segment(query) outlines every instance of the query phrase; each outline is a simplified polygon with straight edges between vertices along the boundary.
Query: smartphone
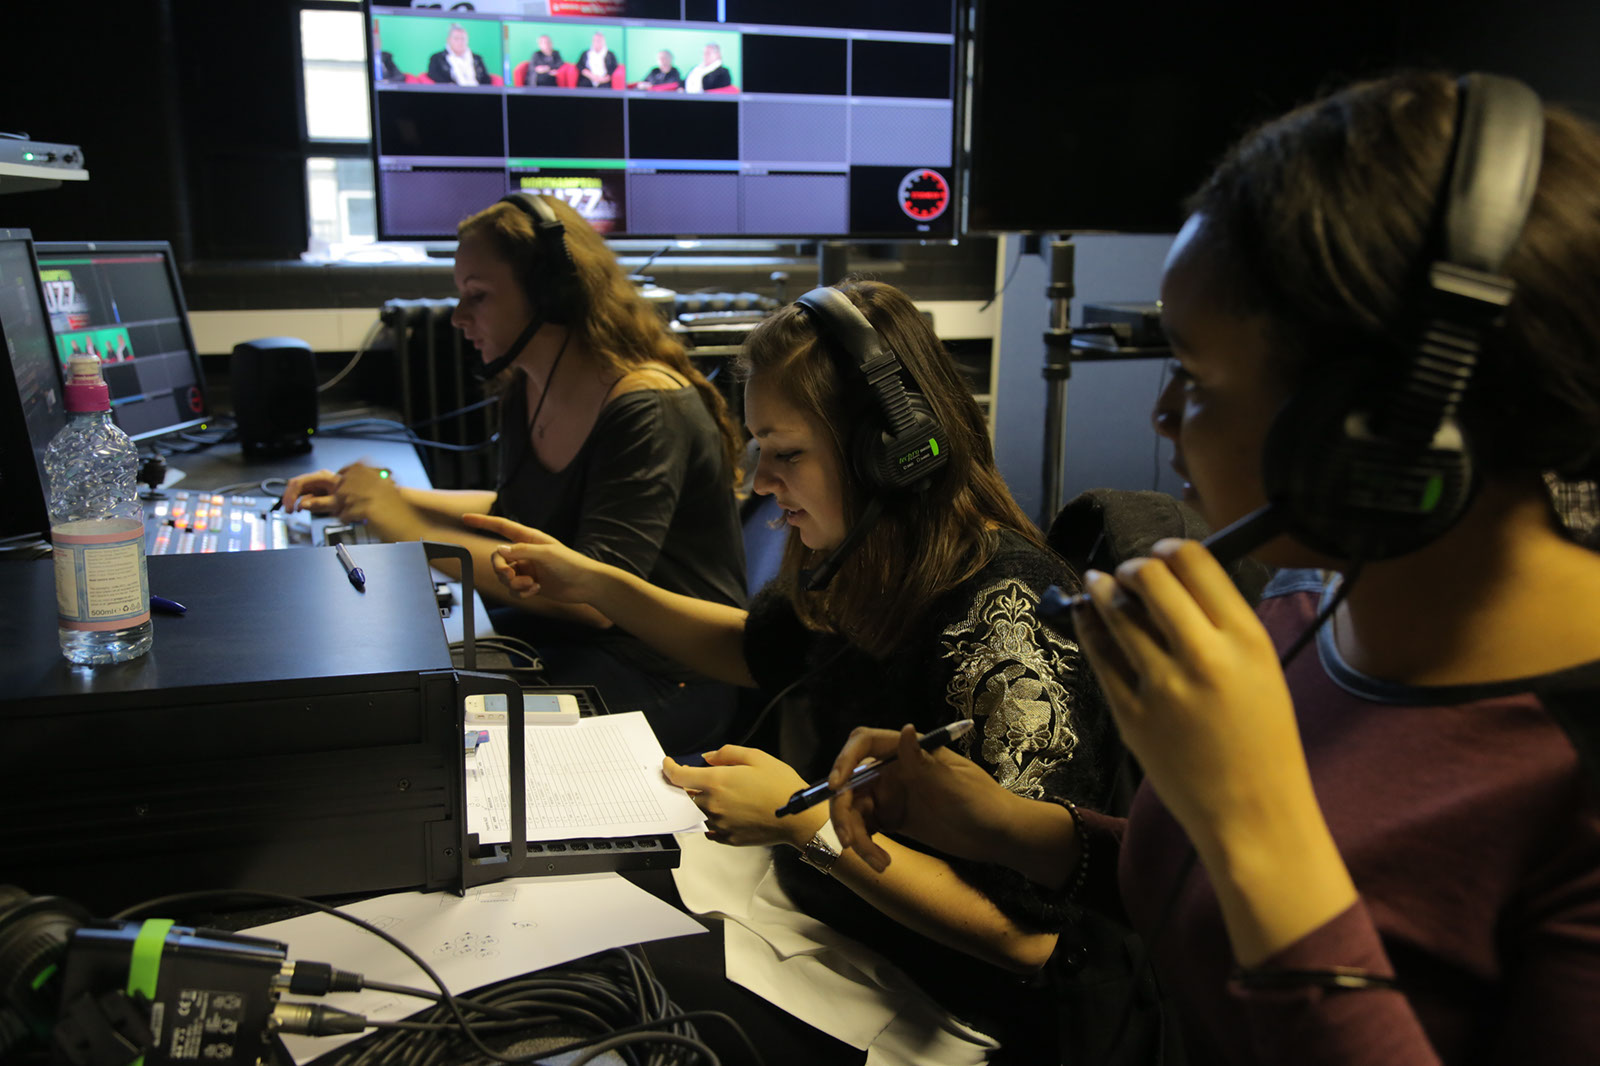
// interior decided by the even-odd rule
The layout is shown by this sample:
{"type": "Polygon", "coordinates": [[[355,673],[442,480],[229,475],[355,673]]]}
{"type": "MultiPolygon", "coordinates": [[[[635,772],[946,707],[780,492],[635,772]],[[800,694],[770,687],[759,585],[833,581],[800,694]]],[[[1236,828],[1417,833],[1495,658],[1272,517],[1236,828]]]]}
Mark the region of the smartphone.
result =
{"type": "MultiPolygon", "coordinates": [[[[579,721],[580,711],[575,695],[568,693],[523,693],[524,720],[526,725],[547,724],[571,724],[579,721]]],[[[498,694],[465,696],[466,720],[468,724],[503,724],[507,721],[505,696],[498,694]]]]}

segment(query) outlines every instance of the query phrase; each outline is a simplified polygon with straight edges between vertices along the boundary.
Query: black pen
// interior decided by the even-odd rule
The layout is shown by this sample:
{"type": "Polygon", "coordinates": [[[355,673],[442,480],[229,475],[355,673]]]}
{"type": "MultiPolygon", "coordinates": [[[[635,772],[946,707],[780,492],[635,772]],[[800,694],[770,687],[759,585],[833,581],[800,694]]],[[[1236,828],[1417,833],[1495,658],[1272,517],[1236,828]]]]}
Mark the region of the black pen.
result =
{"type": "Polygon", "coordinates": [[[354,564],[353,560],[342,543],[335,545],[336,555],[344,568],[350,582],[357,590],[364,591],[365,583],[365,576],[363,570],[354,564]]]}
{"type": "MultiPolygon", "coordinates": [[[[1286,519],[1281,509],[1270,502],[1201,541],[1223,567],[1227,567],[1285,530],[1286,519]]],[[[1069,596],[1053,585],[1046,589],[1040,600],[1041,613],[1048,619],[1062,615],[1077,607],[1089,604],[1091,600],[1089,593],[1081,592],[1069,596]]]]}
{"type": "MultiPolygon", "coordinates": [[[[882,759],[858,766],[838,790],[831,789],[826,778],[793,793],[787,803],[775,812],[777,816],[794,814],[831,799],[835,795],[876,779],[885,767],[896,760],[897,754],[891,754],[882,759]]],[[[974,727],[972,719],[962,719],[934,729],[919,737],[919,746],[925,751],[932,751],[962,737],[974,727]]]]}

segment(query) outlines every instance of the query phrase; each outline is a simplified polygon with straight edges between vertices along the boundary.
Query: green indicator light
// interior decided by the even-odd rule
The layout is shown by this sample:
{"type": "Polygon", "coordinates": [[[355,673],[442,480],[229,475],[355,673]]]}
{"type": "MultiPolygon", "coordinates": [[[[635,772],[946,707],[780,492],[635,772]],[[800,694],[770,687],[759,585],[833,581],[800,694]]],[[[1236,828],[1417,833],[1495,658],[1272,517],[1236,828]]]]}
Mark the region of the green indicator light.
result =
{"type": "Polygon", "coordinates": [[[30,983],[33,990],[36,991],[40,990],[47,981],[57,972],[58,966],[52,963],[39,972],[30,983]]]}
{"type": "Polygon", "coordinates": [[[36,157],[35,153],[30,152],[26,152],[22,154],[25,161],[33,161],[36,157]]]}
{"type": "Polygon", "coordinates": [[[1444,487],[1442,477],[1436,475],[1430,478],[1425,489],[1421,505],[1424,512],[1431,513],[1436,507],[1441,499],[1444,487]]]}
{"type": "Polygon", "coordinates": [[[939,448],[936,439],[930,438],[929,443],[933,455],[936,456],[939,454],[939,448]]]}

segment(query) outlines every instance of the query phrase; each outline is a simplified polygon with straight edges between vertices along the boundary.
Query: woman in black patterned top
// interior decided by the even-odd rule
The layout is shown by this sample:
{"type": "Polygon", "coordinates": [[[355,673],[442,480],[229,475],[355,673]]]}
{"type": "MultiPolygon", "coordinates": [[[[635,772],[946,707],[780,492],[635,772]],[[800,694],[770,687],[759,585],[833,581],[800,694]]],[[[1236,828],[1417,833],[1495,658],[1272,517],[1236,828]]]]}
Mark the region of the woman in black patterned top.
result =
{"type": "Polygon", "coordinates": [[[856,365],[802,305],[791,305],[762,323],[744,344],[747,425],[761,448],[754,489],[776,497],[791,532],[780,573],[747,611],[673,594],[573,552],[530,530],[498,553],[497,573],[511,591],[591,604],[653,646],[700,672],[775,694],[792,684],[808,705],[818,747],[785,760],[753,748],[730,745],[707,754],[707,767],[666,763],[668,779],[689,790],[704,813],[712,838],[731,845],[775,845],[779,881],[798,907],[888,956],[955,1014],[1020,1052],[1055,1013],[1030,1012],[1027,980],[1050,958],[1066,916],[1061,900],[1002,868],[955,861],[913,844],[886,840],[896,862],[881,876],[851,854],[837,855],[822,807],[779,819],[773,811],[818,773],[854,725],[915,723],[920,731],[966,717],[977,726],[955,746],[1009,789],[1031,798],[1097,803],[1109,783],[1112,755],[1107,715],[1075,645],[1039,623],[1038,596],[1048,586],[1076,587],[1076,578],[1015,504],[994,464],[986,423],[957,368],[911,300],[887,284],[855,283],[842,289],[898,358],[906,388],[919,392],[946,433],[946,461],[925,491],[884,494],[883,511],[823,591],[806,591],[804,575],[832,553],[862,516],[872,494],[849,458],[852,428],[882,420],[856,365]]]}

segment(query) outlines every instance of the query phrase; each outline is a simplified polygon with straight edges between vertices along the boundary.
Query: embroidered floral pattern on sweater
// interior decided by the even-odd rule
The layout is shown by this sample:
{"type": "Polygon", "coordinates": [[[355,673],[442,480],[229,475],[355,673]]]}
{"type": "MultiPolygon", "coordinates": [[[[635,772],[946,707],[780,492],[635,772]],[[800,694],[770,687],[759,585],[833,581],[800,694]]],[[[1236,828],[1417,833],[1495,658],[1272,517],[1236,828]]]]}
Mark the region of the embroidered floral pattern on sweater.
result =
{"type": "Polygon", "coordinates": [[[947,702],[958,715],[972,718],[978,727],[959,742],[963,754],[992,769],[995,779],[1009,790],[1026,797],[1043,798],[1050,774],[1070,760],[1079,740],[1071,722],[1069,693],[1059,680],[1075,671],[1075,647],[1041,624],[1036,611],[1037,597],[1021,581],[1004,580],[979,591],[966,618],[943,631],[943,656],[955,664],[946,692],[947,702]]]}

